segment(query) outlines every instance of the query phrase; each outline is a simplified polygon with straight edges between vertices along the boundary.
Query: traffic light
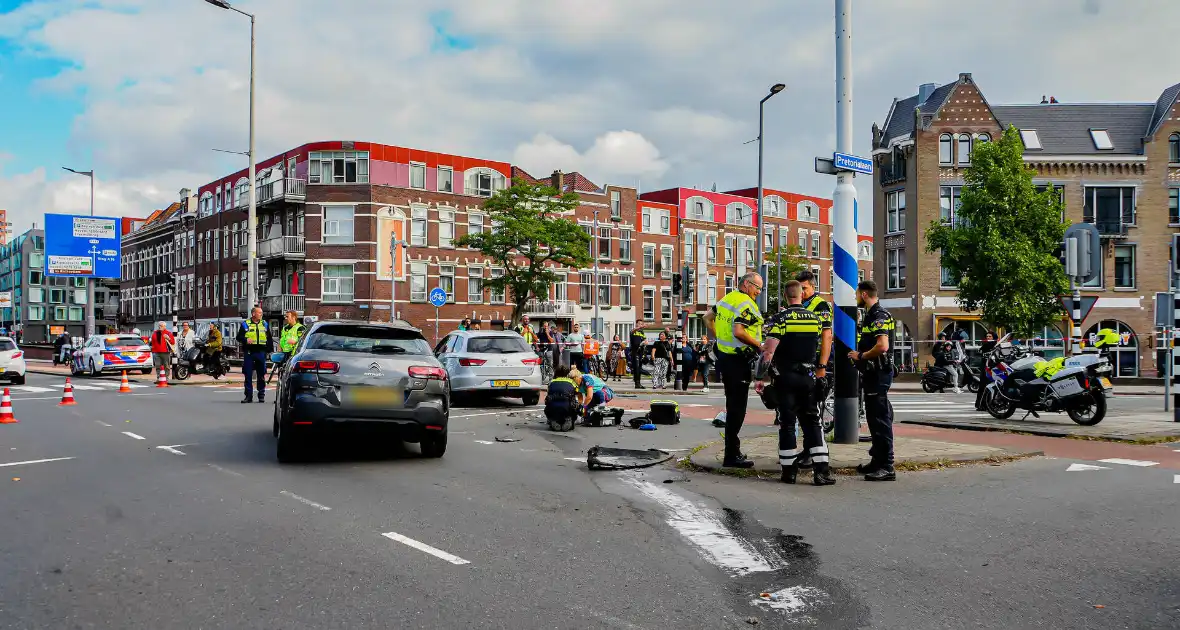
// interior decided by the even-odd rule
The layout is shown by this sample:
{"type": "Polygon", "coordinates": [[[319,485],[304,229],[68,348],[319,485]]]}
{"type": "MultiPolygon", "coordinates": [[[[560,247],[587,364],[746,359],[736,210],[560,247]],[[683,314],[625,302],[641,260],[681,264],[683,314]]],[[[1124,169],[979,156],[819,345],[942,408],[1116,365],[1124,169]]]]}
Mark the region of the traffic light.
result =
{"type": "Polygon", "coordinates": [[[681,295],[681,290],[682,280],[681,276],[678,274],[672,277],[672,295],[677,296],[681,295]]]}
{"type": "Polygon", "coordinates": [[[684,284],[684,290],[686,295],[691,296],[696,293],[695,280],[696,282],[696,272],[690,267],[686,266],[684,270],[685,275],[684,284]]]}

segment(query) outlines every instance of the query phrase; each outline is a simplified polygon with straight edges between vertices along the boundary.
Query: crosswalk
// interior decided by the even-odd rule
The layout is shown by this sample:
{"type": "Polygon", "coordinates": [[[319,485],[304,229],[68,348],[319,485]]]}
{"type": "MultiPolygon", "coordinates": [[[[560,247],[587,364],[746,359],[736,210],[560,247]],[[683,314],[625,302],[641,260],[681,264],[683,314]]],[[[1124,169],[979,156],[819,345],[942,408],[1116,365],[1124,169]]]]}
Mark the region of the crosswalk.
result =
{"type": "MultiPolygon", "coordinates": [[[[112,391],[120,389],[120,383],[105,381],[93,381],[86,384],[78,384],[72,383],[72,388],[76,391],[112,391]]],[[[9,390],[14,392],[37,393],[61,392],[64,385],[64,380],[61,386],[55,387],[48,387],[29,385],[13,385],[8,387],[9,390]]],[[[128,386],[134,389],[151,387],[147,385],[133,383],[128,386]]]]}
{"type": "Polygon", "coordinates": [[[930,395],[900,396],[891,395],[890,399],[895,415],[919,416],[936,416],[941,419],[954,419],[991,417],[985,412],[976,410],[974,406],[974,396],[950,397],[932,399],[930,395]]]}

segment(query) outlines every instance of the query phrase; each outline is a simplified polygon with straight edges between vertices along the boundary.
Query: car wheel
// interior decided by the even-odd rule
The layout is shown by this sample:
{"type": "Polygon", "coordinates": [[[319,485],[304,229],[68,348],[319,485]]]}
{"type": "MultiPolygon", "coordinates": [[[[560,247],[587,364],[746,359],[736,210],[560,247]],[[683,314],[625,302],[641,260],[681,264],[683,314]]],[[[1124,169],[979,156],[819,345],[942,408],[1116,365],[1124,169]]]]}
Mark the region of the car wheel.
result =
{"type": "Polygon", "coordinates": [[[534,406],[538,404],[540,399],[540,394],[537,392],[531,392],[523,395],[522,398],[522,403],[526,406],[534,406]]]}
{"type": "Polygon", "coordinates": [[[273,436],[277,438],[279,434],[279,426],[280,418],[278,402],[277,399],[274,405],[275,407],[273,417],[273,436]]]}
{"type": "Polygon", "coordinates": [[[276,428],[276,450],[277,460],[281,463],[292,463],[302,461],[305,457],[305,447],[302,440],[295,437],[289,430],[285,431],[280,423],[276,428]]]}
{"type": "Polygon", "coordinates": [[[141,372],[142,375],[149,375],[154,371],[150,368],[146,368],[148,369],[142,369],[141,372]]]}
{"type": "Polygon", "coordinates": [[[19,374],[12,377],[12,383],[15,385],[24,385],[26,381],[26,377],[22,374],[19,374]]]}
{"type": "Polygon", "coordinates": [[[444,455],[447,445],[447,432],[442,432],[441,434],[425,436],[420,440],[420,449],[423,456],[429,458],[440,458],[444,455]]]}
{"type": "Polygon", "coordinates": [[[100,375],[98,371],[97,372],[96,366],[92,358],[89,362],[89,377],[94,378],[100,375]]]}

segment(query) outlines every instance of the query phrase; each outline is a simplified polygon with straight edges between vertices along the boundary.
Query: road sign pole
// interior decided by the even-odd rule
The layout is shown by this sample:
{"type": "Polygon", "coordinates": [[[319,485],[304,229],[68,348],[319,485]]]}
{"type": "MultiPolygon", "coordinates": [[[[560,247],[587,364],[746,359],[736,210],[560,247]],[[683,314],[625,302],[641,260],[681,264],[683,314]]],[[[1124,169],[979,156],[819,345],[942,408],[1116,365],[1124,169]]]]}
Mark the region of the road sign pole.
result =
{"type": "Polygon", "coordinates": [[[439,309],[440,308],[436,307],[435,328],[435,336],[434,338],[436,345],[439,339],[439,309]]]}
{"type": "Polygon", "coordinates": [[[1169,373],[1167,378],[1171,385],[1170,392],[1173,396],[1172,403],[1175,422],[1180,422],[1180,388],[1175,380],[1178,376],[1177,366],[1180,362],[1180,350],[1171,332],[1180,329],[1180,308],[1176,308],[1180,303],[1180,293],[1172,293],[1173,305],[1173,320],[1171,330],[1167,340],[1171,352],[1169,373]]]}

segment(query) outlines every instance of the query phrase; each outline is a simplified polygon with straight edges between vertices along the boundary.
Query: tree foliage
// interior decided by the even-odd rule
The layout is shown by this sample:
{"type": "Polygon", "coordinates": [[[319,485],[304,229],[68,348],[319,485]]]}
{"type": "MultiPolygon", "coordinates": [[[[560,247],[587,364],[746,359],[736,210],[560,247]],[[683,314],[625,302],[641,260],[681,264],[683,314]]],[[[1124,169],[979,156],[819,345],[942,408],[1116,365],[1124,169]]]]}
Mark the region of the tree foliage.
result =
{"type": "Polygon", "coordinates": [[[1058,297],[1069,289],[1062,265],[1056,254],[1064,235],[1061,203],[1056,189],[1038,192],[1032,182],[1034,171],[1026,167],[1022,158],[1023,144],[1016,129],[1010,126],[996,143],[975,143],[964,179],[960,205],[954,213],[954,223],[935,221],[926,233],[926,248],[929,253],[942,252],[942,267],[958,278],[958,301],[964,310],[979,311],[986,322],[1006,328],[1019,336],[1031,335],[1060,320],[1062,313],[1058,297]]]}
{"type": "Polygon", "coordinates": [[[501,277],[483,279],[484,287],[506,291],[515,304],[512,315],[513,325],[519,321],[527,302],[531,297],[548,296],[550,286],[558,280],[557,274],[547,267],[547,263],[576,268],[584,268],[590,265],[589,236],[572,218],[580,198],[573,192],[562,193],[549,185],[533,184],[517,179],[507,188],[496,192],[483,206],[491,221],[491,230],[462,236],[455,240],[457,245],[476,249],[505,270],[501,277]]]}
{"type": "Polygon", "coordinates": [[[779,246],[767,253],[768,269],[766,283],[768,313],[779,311],[780,305],[785,306],[786,302],[783,296],[783,289],[778,285],[780,253],[781,255],[781,271],[783,285],[794,279],[797,273],[809,268],[809,263],[805,253],[796,245],[790,245],[784,248],[779,246]]]}

